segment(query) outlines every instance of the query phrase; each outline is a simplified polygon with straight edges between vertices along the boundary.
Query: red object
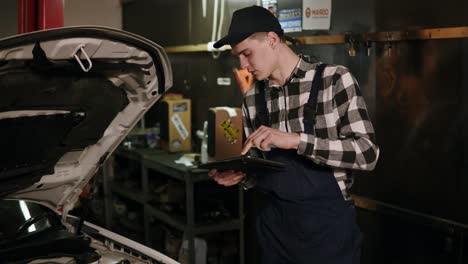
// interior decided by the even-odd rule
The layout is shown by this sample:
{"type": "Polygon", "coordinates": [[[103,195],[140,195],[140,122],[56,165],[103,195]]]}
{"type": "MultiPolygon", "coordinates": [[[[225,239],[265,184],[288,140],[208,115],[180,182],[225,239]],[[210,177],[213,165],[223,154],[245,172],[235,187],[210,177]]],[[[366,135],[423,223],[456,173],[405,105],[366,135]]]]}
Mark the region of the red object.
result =
{"type": "Polygon", "coordinates": [[[36,0],[18,0],[18,32],[19,34],[33,31],[37,30],[36,15],[36,0]]]}
{"type": "Polygon", "coordinates": [[[18,0],[18,34],[34,31],[53,28],[63,27],[64,23],[64,0],[18,0]]]}
{"type": "Polygon", "coordinates": [[[64,26],[64,0],[39,0],[38,10],[39,8],[38,27],[40,30],[45,29],[56,28],[64,26]]]}

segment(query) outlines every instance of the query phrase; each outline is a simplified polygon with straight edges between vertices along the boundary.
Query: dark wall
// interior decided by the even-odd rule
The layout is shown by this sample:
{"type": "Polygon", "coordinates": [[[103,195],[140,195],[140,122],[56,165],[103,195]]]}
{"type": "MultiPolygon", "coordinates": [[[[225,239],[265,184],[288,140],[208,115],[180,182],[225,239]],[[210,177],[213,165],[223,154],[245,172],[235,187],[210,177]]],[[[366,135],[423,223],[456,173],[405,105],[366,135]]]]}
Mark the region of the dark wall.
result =
{"type": "MultiPolygon", "coordinates": [[[[451,40],[405,41],[391,44],[391,53],[388,44],[381,42],[373,44],[371,55],[367,57],[361,45],[355,58],[348,56],[346,44],[293,46],[297,53],[309,55],[320,61],[344,65],[355,75],[360,85],[376,130],[378,143],[381,148],[381,156],[375,172],[357,172],[353,193],[426,214],[468,224],[468,211],[464,209],[468,201],[468,161],[467,157],[468,113],[468,39],[451,39],[451,40]]],[[[369,0],[348,1],[344,0],[332,0],[332,22],[330,31],[305,31],[289,35],[294,36],[371,32],[443,27],[468,26],[468,1],[462,0],[435,1],[369,0]]],[[[361,210],[357,216],[366,238],[363,263],[455,263],[458,255],[467,256],[455,248],[462,242],[457,237],[458,233],[437,231],[424,227],[417,222],[406,222],[397,217],[391,218],[361,210]]],[[[193,100],[193,123],[195,129],[200,129],[208,107],[222,105],[241,106],[241,97],[231,72],[232,67],[238,66],[238,62],[225,51],[219,59],[213,59],[211,54],[207,52],[170,54],[174,72],[174,92],[181,92],[193,100]],[[232,86],[217,86],[216,77],[232,77],[232,86]]],[[[212,0],[208,0],[207,18],[201,18],[201,1],[174,1],[187,4],[186,10],[191,10],[191,25],[186,25],[187,34],[173,31],[165,35],[150,35],[154,41],[169,45],[206,43],[211,40],[212,0]],[[185,43],[179,42],[182,35],[189,40],[185,43]]],[[[226,6],[226,14],[222,36],[226,33],[232,12],[237,9],[257,2],[228,0],[226,6]]],[[[277,9],[302,7],[301,0],[279,1],[277,9]]],[[[136,14],[127,14],[124,29],[134,28],[130,19],[136,14]]],[[[256,263],[255,252],[247,252],[252,254],[249,263],[256,263]]],[[[186,24],[182,23],[169,26],[178,29],[186,24]]],[[[164,16],[180,16],[175,11],[164,16]]],[[[135,1],[140,5],[146,1],[135,1]]]]}
{"type": "Polygon", "coordinates": [[[375,2],[375,6],[376,30],[382,31],[418,28],[452,27],[467,26],[468,22],[468,18],[466,15],[468,11],[468,2],[463,0],[450,0],[444,1],[428,0],[414,0],[410,1],[404,0],[381,0],[375,2]]]}
{"type": "MultiPolygon", "coordinates": [[[[211,42],[214,0],[207,0],[206,18],[202,16],[202,0],[125,0],[123,6],[123,21],[125,29],[149,38],[164,46],[182,45],[204,43],[211,42]]],[[[318,32],[309,30],[289,34],[294,37],[298,36],[316,34],[339,34],[347,31],[360,32],[366,32],[374,30],[374,1],[370,0],[366,0],[346,1],[343,0],[339,1],[332,1],[332,22],[330,31],[324,32],[318,32]]],[[[222,35],[226,34],[228,30],[230,21],[233,12],[238,9],[256,4],[257,0],[226,0],[224,19],[222,25],[222,35]]],[[[286,1],[278,1],[278,10],[294,8],[302,8],[302,0],[290,0],[286,1]]]]}
{"type": "Polygon", "coordinates": [[[187,0],[129,0],[122,1],[123,5],[122,11],[123,23],[123,29],[140,35],[152,40],[157,43],[163,46],[176,45],[185,45],[189,43],[189,8],[187,0]]]}
{"type": "MultiPolygon", "coordinates": [[[[212,32],[213,12],[214,0],[207,0],[207,5],[206,16],[204,19],[202,12],[202,0],[191,0],[189,5],[192,11],[191,28],[190,37],[191,43],[206,43],[211,41],[212,32]]],[[[222,25],[222,30],[221,35],[223,36],[227,33],[229,26],[230,20],[234,11],[240,8],[256,4],[256,0],[229,0],[225,2],[225,8],[224,19],[222,25]]]]}
{"type": "MultiPolygon", "coordinates": [[[[468,39],[463,39],[412,41],[393,43],[389,54],[389,44],[381,43],[376,44],[373,66],[375,73],[375,122],[378,142],[381,148],[381,156],[375,171],[371,173],[359,173],[353,188],[354,193],[416,212],[468,224],[468,212],[463,209],[468,201],[466,190],[468,186],[467,152],[468,88],[468,39]]],[[[363,263],[466,263],[468,248],[463,246],[466,242],[463,237],[466,231],[459,231],[449,225],[437,225],[419,218],[385,215],[359,210],[358,219],[364,238],[363,263]]],[[[468,2],[460,0],[441,1],[375,1],[375,27],[377,31],[464,26],[468,26],[468,2]]]]}
{"type": "MultiPolygon", "coordinates": [[[[201,1],[174,0],[170,1],[158,0],[154,1],[144,0],[128,1],[123,7],[124,29],[144,36],[164,46],[206,43],[211,41],[212,30],[213,0],[207,0],[207,16],[203,19],[201,1]],[[168,1],[173,8],[168,9],[168,1]],[[188,18],[193,22],[189,26],[188,18]]],[[[196,53],[175,53],[169,54],[172,63],[174,75],[174,85],[171,91],[181,93],[192,99],[193,107],[192,121],[194,130],[201,129],[203,122],[207,117],[207,108],[214,106],[232,106],[241,107],[242,97],[232,73],[232,67],[238,67],[238,62],[226,52],[221,53],[221,58],[213,59],[212,54],[207,52],[198,52],[196,53]],[[231,77],[231,86],[219,86],[216,82],[217,77],[231,77]]],[[[318,59],[326,62],[345,65],[356,75],[366,96],[372,99],[374,95],[373,85],[374,81],[371,64],[372,59],[359,52],[356,57],[349,57],[345,45],[321,45],[319,46],[298,46],[293,48],[299,53],[314,56],[318,59]]],[[[338,34],[344,32],[366,32],[374,28],[372,13],[372,0],[357,0],[352,4],[347,1],[332,1],[333,14],[331,30],[328,34],[338,34]]],[[[255,4],[256,0],[227,0],[225,6],[225,15],[223,24],[222,37],[227,33],[232,13],[237,9],[255,4]]],[[[294,0],[290,1],[279,1],[278,10],[288,8],[302,8],[302,0],[294,0]]],[[[321,34],[325,32],[307,31],[289,34],[294,37],[317,34],[321,34]]],[[[369,100],[369,108],[374,109],[373,100],[369,100]]]]}
{"type": "Polygon", "coordinates": [[[466,176],[468,172],[464,166],[466,155],[466,138],[467,132],[465,124],[467,118],[466,103],[466,62],[461,55],[466,52],[466,40],[432,40],[430,41],[415,41],[408,43],[400,43],[392,48],[393,55],[389,56],[384,47],[378,47],[376,67],[377,88],[376,95],[376,127],[379,144],[382,150],[378,166],[372,175],[364,175],[358,178],[354,191],[362,195],[410,209],[468,224],[468,211],[459,209],[468,201],[466,176]]]}
{"type": "MultiPolygon", "coordinates": [[[[466,107],[468,86],[466,75],[467,71],[467,39],[410,41],[393,43],[389,54],[389,44],[379,43],[375,46],[375,111],[374,115],[378,141],[382,151],[377,168],[373,173],[361,173],[357,179],[353,191],[358,194],[405,208],[463,223],[468,223],[468,211],[460,210],[468,200],[468,196],[465,191],[468,187],[466,162],[467,144],[466,136],[468,133],[466,123],[468,112],[466,107]]],[[[443,1],[399,1],[376,1],[375,16],[377,30],[391,30],[467,26],[468,20],[466,13],[468,9],[468,2],[460,0],[443,1]]]]}
{"type": "Polygon", "coordinates": [[[17,0],[3,0],[1,2],[0,15],[2,23],[0,26],[0,38],[8,37],[17,34],[18,21],[17,14],[17,0]]]}

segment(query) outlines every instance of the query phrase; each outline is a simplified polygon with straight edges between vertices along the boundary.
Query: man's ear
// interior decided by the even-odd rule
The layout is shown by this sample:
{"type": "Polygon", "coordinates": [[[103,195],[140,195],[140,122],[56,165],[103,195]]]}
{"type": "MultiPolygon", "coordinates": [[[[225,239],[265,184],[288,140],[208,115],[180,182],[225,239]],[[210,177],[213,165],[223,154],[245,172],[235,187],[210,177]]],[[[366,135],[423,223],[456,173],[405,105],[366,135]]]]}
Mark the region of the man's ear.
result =
{"type": "Polygon", "coordinates": [[[267,40],[270,47],[275,48],[277,47],[280,42],[280,38],[279,37],[275,32],[268,32],[267,35],[267,40]]]}

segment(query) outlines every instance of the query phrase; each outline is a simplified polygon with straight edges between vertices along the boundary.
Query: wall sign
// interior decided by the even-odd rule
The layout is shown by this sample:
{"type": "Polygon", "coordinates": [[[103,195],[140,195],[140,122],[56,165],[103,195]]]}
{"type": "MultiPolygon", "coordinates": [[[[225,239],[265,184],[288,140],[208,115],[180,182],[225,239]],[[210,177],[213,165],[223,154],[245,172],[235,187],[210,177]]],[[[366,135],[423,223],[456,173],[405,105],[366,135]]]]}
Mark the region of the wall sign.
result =
{"type": "Polygon", "coordinates": [[[329,30],[331,22],[331,0],[303,0],[303,30],[329,30]]]}
{"type": "Polygon", "coordinates": [[[302,31],[302,15],[301,10],[302,9],[299,8],[295,9],[288,9],[280,10],[279,13],[279,21],[284,32],[297,32],[302,31]]]}

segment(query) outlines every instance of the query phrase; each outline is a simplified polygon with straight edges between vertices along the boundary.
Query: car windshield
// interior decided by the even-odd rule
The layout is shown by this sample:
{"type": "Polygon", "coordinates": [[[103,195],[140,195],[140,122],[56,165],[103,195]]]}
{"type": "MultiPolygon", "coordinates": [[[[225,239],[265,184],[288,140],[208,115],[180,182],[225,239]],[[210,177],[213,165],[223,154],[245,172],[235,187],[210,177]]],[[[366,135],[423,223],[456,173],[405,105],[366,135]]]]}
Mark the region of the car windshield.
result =
{"type": "Polygon", "coordinates": [[[21,200],[0,200],[0,210],[1,214],[0,219],[0,241],[3,241],[17,238],[42,231],[49,228],[54,225],[50,210],[43,206],[35,203],[21,200]]]}

